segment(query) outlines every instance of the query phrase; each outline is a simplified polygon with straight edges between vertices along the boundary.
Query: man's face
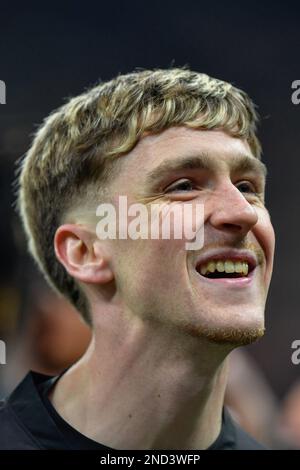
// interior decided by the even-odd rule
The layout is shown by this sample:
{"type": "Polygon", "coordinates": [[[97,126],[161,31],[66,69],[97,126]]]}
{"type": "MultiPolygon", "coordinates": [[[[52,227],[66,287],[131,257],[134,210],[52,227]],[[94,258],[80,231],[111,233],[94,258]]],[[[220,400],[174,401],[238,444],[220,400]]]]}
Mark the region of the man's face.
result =
{"type": "Polygon", "coordinates": [[[268,212],[264,205],[264,193],[265,177],[262,164],[253,155],[246,141],[231,136],[220,130],[194,130],[181,126],[168,129],[159,134],[145,136],[130,154],[122,157],[121,171],[112,184],[112,192],[116,205],[119,195],[128,195],[128,205],[139,202],[145,204],[150,209],[151,204],[193,204],[203,204],[204,210],[203,228],[204,232],[204,243],[201,249],[186,250],[187,238],[177,239],[112,240],[114,257],[112,262],[117,286],[125,308],[135,316],[181,329],[185,333],[207,337],[215,341],[224,341],[239,344],[250,342],[263,334],[265,304],[272,273],[274,249],[274,233],[268,212]],[[221,270],[225,260],[249,264],[250,275],[222,273],[202,274],[212,260],[221,270]]]}

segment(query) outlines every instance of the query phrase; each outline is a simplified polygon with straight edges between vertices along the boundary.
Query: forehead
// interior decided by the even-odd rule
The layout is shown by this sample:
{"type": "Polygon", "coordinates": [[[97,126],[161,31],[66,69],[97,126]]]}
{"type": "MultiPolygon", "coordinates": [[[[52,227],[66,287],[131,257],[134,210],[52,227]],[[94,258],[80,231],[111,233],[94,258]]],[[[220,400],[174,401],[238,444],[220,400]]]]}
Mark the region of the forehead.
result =
{"type": "Polygon", "coordinates": [[[216,171],[234,169],[241,166],[241,161],[244,161],[244,169],[251,169],[252,165],[254,169],[265,176],[266,170],[264,164],[254,157],[247,141],[242,139],[233,137],[221,130],[206,130],[192,129],[181,126],[179,127],[172,127],[156,135],[147,135],[141,139],[137,146],[128,154],[124,157],[123,176],[125,173],[127,178],[134,180],[138,176],[143,179],[153,174],[155,179],[161,170],[176,170],[176,165],[186,165],[186,168],[199,167],[202,165],[216,171]],[[158,169],[158,174],[156,175],[155,169],[158,169]]]}

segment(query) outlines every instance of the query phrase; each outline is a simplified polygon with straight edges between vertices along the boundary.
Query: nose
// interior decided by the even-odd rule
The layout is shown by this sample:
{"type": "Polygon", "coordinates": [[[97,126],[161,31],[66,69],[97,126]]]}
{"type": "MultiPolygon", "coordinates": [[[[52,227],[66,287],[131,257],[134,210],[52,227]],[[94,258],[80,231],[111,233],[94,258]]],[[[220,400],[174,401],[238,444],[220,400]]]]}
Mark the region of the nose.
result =
{"type": "Polygon", "coordinates": [[[238,189],[235,185],[230,182],[228,182],[214,192],[214,196],[212,199],[212,206],[210,209],[210,223],[218,230],[224,230],[242,235],[244,235],[251,230],[258,220],[258,215],[255,208],[238,189]]]}

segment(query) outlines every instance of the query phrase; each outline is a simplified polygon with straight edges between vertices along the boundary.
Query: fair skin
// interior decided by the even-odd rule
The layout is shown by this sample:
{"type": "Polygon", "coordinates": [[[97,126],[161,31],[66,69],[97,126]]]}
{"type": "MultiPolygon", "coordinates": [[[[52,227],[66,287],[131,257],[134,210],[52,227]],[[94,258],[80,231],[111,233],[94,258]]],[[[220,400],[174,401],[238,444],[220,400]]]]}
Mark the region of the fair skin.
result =
{"type": "Polygon", "coordinates": [[[245,155],[250,163],[257,162],[245,140],[233,137],[221,130],[194,130],[181,126],[143,137],[136,147],[124,157],[120,171],[111,184],[113,202],[120,195],[128,195],[128,202],[142,202],[149,207],[152,202],[204,204],[204,246],[199,250],[185,250],[185,239],[157,240],[99,240],[88,223],[66,223],[57,230],[55,240],[56,255],[71,275],[83,286],[90,301],[93,319],[93,338],[85,355],[65,373],[51,392],[50,399],[63,418],[83,434],[96,441],[116,449],[205,449],[213,443],[219,434],[227,373],[227,355],[233,348],[253,341],[263,334],[265,305],[272,272],[275,240],[269,214],[264,204],[264,173],[261,165],[242,167],[235,164],[245,155]],[[246,249],[255,255],[257,262],[251,281],[244,285],[208,280],[195,269],[199,257],[218,247],[222,249],[246,249]],[[197,163],[184,168],[173,168],[185,157],[198,157],[205,154],[206,167],[201,169],[197,163]],[[175,189],[175,184],[186,183],[175,189]],[[165,167],[155,171],[162,163],[165,167]]]}

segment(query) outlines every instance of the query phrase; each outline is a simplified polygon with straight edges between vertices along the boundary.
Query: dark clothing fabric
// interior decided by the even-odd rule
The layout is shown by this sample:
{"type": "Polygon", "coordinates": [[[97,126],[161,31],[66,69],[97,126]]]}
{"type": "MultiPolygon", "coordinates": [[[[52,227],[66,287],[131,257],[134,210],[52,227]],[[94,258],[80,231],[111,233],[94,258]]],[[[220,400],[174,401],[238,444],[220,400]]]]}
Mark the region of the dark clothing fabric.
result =
{"type": "MultiPolygon", "coordinates": [[[[50,388],[59,377],[52,377],[33,372],[29,372],[23,380],[6,400],[0,401],[0,450],[9,450],[96,450],[105,452],[115,450],[92,440],[83,435],[72,427],[58,414],[47,396],[50,388]]],[[[240,428],[232,419],[225,407],[223,411],[221,432],[216,440],[207,450],[260,450],[265,449],[240,428]]]]}

